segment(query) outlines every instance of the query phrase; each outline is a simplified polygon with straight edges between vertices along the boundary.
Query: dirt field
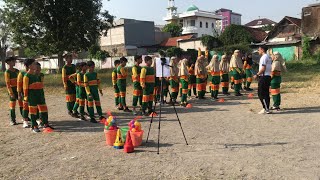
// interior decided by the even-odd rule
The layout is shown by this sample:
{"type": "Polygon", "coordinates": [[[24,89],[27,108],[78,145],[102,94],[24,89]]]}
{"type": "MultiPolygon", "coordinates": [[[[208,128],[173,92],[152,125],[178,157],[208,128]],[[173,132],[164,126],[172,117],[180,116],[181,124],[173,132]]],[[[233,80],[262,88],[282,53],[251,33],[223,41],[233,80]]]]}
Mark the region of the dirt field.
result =
{"type": "MultiPolygon", "coordinates": [[[[283,93],[283,111],[270,115],[260,115],[256,113],[262,109],[257,99],[249,99],[245,96],[241,98],[226,97],[226,103],[220,103],[207,100],[190,100],[194,107],[191,109],[177,108],[189,145],[185,144],[180,128],[172,107],[164,107],[163,120],[161,124],[160,155],[156,154],[158,121],[152,124],[151,142],[135,149],[135,154],[125,154],[122,150],[118,150],[105,146],[103,128],[102,124],[92,124],[88,122],[81,122],[68,116],[65,109],[64,96],[57,94],[47,94],[47,102],[49,109],[49,118],[56,131],[51,134],[34,134],[28,129],[23,129],[22,125],[11,127],[8,122],[7,102],[3,102],[3,107],[0,112],[1,119],[0,134],[0,179],[149,179],[307,179],[320,179],[320,106],[319,91],[313,88],[295,90],[295,93],[283,93]]],[[[111,110],[118,118],[122,127],[126,126],[129,121],[134,116],[115,111],[113,103],[113,93],[108,89],[102,99],[102,104],[104,111],[111,110]]],[[[147,131],[150,118],[145,118],[141,121],[143,130],[147,131]]],[[[128,98],[131,102],[131,92],[128,98]]]]}

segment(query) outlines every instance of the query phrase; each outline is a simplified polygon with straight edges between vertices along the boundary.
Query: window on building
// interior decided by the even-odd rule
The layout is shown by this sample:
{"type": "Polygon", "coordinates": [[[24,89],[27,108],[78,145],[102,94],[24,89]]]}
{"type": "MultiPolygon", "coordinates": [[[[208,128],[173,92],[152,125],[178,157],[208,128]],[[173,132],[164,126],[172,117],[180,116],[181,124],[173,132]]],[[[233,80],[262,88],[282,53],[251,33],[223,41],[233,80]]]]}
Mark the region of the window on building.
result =
{"type": "Polygon", "coordinates": [[[206,28],[208,28],[208,22],[206,22],[206,28]]]}
{"type": "Polygon", "coordinates": [[[190,26],[195,26],[195,20],[190,20],[190,26]]]}
{"type": "Polygon", "coordinates": [[[212,23],[212,28],[214,28],[214,23],[212,23]]]}
{"type": "Polygon", "coordinates": [[[200,20],[200,28],[202,28],[202,22],[200,20]]]}
{"type": "Polygon", "coordinates": [[[262,23],[262,21],[258,21],[258,23],[256,24],[261,25],[262,23]]]}

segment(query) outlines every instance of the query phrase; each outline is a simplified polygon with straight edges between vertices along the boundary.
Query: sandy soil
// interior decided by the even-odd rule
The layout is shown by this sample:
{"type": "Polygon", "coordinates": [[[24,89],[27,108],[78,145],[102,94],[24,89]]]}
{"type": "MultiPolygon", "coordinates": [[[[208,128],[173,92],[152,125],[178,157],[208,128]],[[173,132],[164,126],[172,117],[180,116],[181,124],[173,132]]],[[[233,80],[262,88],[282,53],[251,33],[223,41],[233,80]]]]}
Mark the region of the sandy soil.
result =
{"type": "MultiPolygon", "coordinates": [[[[0,135],[0,179],[149,179],[307,179],[320,179],[320,106],[319,91],[309,89],[291,93],[283,94],[283,111],[270,115],[258,115],[257,113],[261,108],[257,98],[249,99],[245,96],[241,98],[225,97],[225,103],[220,103],[207,100],[190,100],[194,107],[191,109],[177,108],[189,145],[186,145],[172,107],[166,106],[163,113],[164,118],[161,124],[160,155],[157,155],[157,143],[158,121],[152,124],[150,143],[135,149],[135,154],[125,154],[122,150],[118,150],[105,146],[103,128],[102,124],[92,124],[88,122],[81,122],[68,116],[65,109],[64,96],[47,94],[47,102],[49,109],[49,118],[56,131],[50,134],[34,134],[28,129],[23,129],[21,125],[12,127],[8,125],[7,103],[5,101],[0,113],[1,118],[0,135]]],[[[111,110],[118,118],[122,127],[126,126],[129,121],[134,116],[114,110],[112,93],[108,89],[102,103],[104,111],[111,110]]],[[[150,118],[141,119],[143,130],[147,131],[150,118]]]]}

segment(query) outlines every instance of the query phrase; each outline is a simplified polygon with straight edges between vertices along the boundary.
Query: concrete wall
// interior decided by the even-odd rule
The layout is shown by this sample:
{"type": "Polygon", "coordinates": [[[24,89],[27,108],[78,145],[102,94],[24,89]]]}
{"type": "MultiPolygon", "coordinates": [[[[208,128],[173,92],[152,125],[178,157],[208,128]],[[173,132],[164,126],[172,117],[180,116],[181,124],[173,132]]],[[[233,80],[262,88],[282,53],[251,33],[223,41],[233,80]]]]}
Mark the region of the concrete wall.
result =
{"type": "Polygon", "coordinates": [[[107,36],[102,36],[100,39],[100,46],[105,46],[116,45],[125,44],[125,36],[124,31],[125,33],[124,26],[118,26],[113,28],[112,28],[109,30],[108,31],[107,36]]]}
{"type": "Polygon", "coordinates": [[[318,36],[320,36],[320,4],[317,6],[311,7],[307,7],[303,8],[302,13],[302,31],[305,35],[313,37],[318,36]]]}
{"type": "Polygon", "coordinates": [[[193,49],[198,50],[198,48],[201,48],[203,51],[206,47],[201,44],[201,40],[196,40],[194,41],[186,41],[178,42],[178,47],[179,47],[184,50],[186,51],[188,49],[193,49]]]}
{"type": "Polygon", "coordinates": [[[124,26],[125,40],[125,45],[138,46],[138,47],[143,46],[148,46],[155,45],[155,31],[154,22],[144,21],[140,21],[128,19],[126,19],[125,22],[124,26]]]}
{"type": "Polygon", "coordinates": [[[272,54],[274,52],[279,52],[286,61],[290,61],[300,59],[302,56],[302,51],[300,46],[292,45],[289,45],[285,46],[275,46],[270,49],[272,54]]]}

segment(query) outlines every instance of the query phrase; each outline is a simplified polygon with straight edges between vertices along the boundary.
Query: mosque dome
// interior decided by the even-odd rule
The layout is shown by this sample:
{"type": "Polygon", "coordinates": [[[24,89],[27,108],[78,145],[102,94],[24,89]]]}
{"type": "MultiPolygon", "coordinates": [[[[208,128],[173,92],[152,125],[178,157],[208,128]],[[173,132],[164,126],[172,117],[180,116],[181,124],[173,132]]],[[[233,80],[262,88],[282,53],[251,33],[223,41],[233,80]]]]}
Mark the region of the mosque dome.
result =
{"type": "Polygon", "coordinates": [[[187,10],[187,12],[194,11],[200,10],[199,9],[197,6],[193,5],[191,5],[187,10]]]}

